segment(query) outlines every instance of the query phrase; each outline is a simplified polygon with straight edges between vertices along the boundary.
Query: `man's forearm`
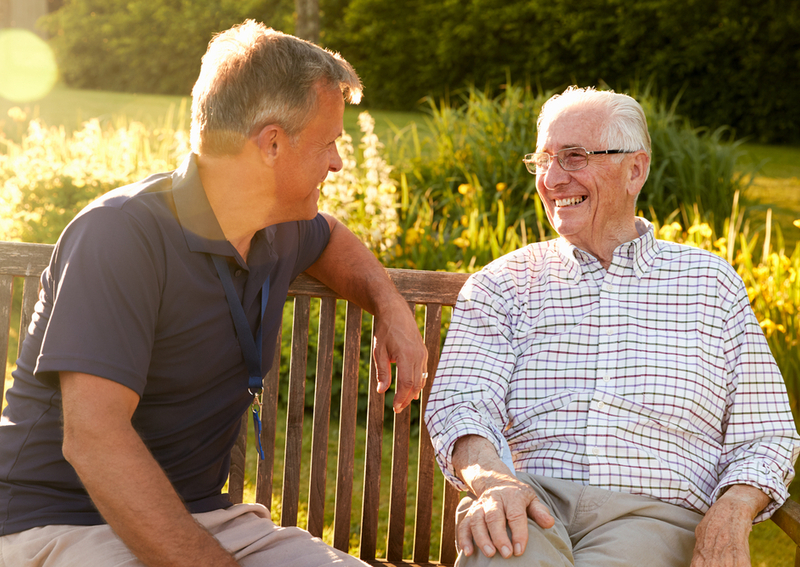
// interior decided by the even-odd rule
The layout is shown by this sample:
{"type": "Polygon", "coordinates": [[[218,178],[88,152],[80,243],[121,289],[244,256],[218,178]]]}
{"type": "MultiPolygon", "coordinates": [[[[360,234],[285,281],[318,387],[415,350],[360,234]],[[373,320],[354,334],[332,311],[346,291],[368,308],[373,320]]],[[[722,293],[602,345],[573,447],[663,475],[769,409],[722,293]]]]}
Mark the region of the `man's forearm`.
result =
{"type": "Polygon", "coordinates": [[[319,259],[305,271],[347,299],[355,303],[373,315],[381,315],[381,311],[402,307],[404,302],[391,281],[383,266],[355,235],[342,224],[329,216],[325,215],[331,230],[329,242],[319,259]]]}
{"type": "Polygon", "coordinates": [[[128,417],[119,406],[99,410],[87,388],[103,389],[109,386],[108,380],[78,374],[78,378],[90,378],[94,380],[81,382],[62,374],[65,418],[65,456],[75,469],[98,510],[117,535],[142,562],[151,567],[191,567],[204,566],[235,567],[237,563],[208,532],[201,527],[188,512],[164,473],[131,425],[128,417]],[[103,414],[123,413],[119,417],[103,414]]]}
{"type": "Polygon", "coordinates": [[[456,442],[453,450],[452,461],[455,472],[476,496],[480,496],[483,492],[499,481],[504,482],[516,476],[500,458],[493,444],[487,439],[478,435],[468,435],[461,438],[456,442]]]}
{"type": "Polygon", "coordinates": [[[748,538],[752,528],[752,523],[755,518],[770,502],[769,496],[757,488],[747,485],[733,485],[719,497],[707,512],[695,531],[697,538],[691,567],[745,567],[750,565],[749,546],[748,538]]]}
{"type": "Polygon", "coordinates": [[[383,267],[366,247],[345,227],[332,218],[326,216],[331,230],[329,242],[321,256],[307,271],[343,297],[355,303],[375,316],[373,359],[378,381],[377,388],[379,392],[385,392],[391,384],[391,362],[397,363],[397,386],[394,401],[394,411],[399,412],[406,408],[413,398],[417,398],[425,382],[427,353],[414,317],[406,302],[396,289],[383,267]]]}

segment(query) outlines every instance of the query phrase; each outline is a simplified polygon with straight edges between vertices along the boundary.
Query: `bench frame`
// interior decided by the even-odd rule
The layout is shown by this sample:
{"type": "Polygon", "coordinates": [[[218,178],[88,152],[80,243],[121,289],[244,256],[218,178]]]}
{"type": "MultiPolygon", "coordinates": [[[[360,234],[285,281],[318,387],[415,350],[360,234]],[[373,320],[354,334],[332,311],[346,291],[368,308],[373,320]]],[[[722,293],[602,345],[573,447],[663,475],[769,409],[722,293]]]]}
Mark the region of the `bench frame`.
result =
{"type": "MultiPolygon", "coordinates": [[[[368,398],[367,437],[358,557],[374,566],[453,565],[456,557],[454,516],[459,493],[445,482],[441,525],[432,527],[432,513],[435,466],[434,452],[424,422],[419,423],[419,454],[416,475],[416,503],[412,530],[413,558],[403,558],[406,523],[409,449],[412,427],[409,408],[393,416],[390,501],[385,560],[376,558],[385,397],[370,386],[368,398]],[[431,561],[431,530],[439,529],[442,537],[437,560],[431,561]]],[[[289,292],[294,302],[286,413],[284,459],[280,525],[297,526],[301,487],[300,474],[311,298],[320,298],[308,499],[303,501],[308,511],[307,529],[313,536],[323,536],[333,362],[337,294],[304,273],[292,285],[289,292]]],[[[362,313],[360,307],[347,302],[345,325],[333,528],[333,547],[348,552],[350,541],[351,499],[355,472],[354,461],[362,313]]],[[[453,307],[467,274],[407,270],[387,270],[411,309],[424,305],[424,338],[428,353],[428,380],[421,396],[420,412],[422,416],[439,363],[443,307],[453,307]]],[[[38,295],[40,274],[49,262],[53,245],[0,242],[0,354],[7,359],[14,278],[24,278],[18,346],[20,352],[38,295]]],[[[272,499],[278,407],[278,390],[281,379],[279,358],[282,331],[278,335],[275,363],[264,379],[263,410],[261,440],[267,458],[257,464],[255,501],[269,507],[272,499]]],[[[228,495],[234,503],[243,501],[248,431],[250,427],[245,414],[238,442],[232,453],[228,495]]],[[[800,567],[800,504],[790,499],[771,518],[797,546],[795,566],[800,567]]],[[[375,384],[374,368],[370,365],[369,385],[375,384]]],[[[0,383],[0,401],[3,397],[4,381],[0,383]]]]}

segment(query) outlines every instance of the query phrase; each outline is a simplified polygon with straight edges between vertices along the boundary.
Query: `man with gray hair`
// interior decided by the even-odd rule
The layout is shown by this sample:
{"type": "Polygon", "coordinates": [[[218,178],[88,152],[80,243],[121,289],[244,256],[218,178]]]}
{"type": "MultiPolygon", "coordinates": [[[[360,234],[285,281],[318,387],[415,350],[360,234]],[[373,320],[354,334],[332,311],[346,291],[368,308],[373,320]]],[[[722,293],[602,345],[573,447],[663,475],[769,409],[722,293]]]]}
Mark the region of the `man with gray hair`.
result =
{"type": "Polygon", "coordinates": [[[20,357],[0,427],[0,566],[266,566],[365,565],[297,528],[276,528],[266,507],[250,504],[232,505],[222,492],[243,413],[251,408],[258,417],[261,379],[272,364],[280,318],[290,282],[301,272],[307,272],[376,316],[374,355],[380,391],[387,391],[391,378],[390,362],[397,362],[396,412],[404,409],[423,387],[426,352],[413,316],[374,255],[334,218],[317,213],[318,190],[328,174],[343,167],[335,142],[342,132],[345,101],[358,102],[362,86],[352,67],[337,55],[249,20],[212,39],[193,92],[192,153],[176,171],[156,175],[104,195],[81,212],[65,230],[42,277],[42,293],[20,357]]]}
{"type": "Polygon", "coordinates": [[[524,157],[551,224],[561,237],[527,246],[496,260],[470,278],[460,293],[425,416],[443,474],[457,487],[470,493],[458,507],[458,565],[592,566],[749,566],[748,536],[754,521],[764,520],[785,501],[800,446],[783,381],[749,303],[745,286],[732,267],[715,255],[695,248],[657,240],[651,224],[635,215],[635,202],[650,170],[650,140],[643,110],[631,96],[571,87],[542,106],[536,152],[524,157]]]}

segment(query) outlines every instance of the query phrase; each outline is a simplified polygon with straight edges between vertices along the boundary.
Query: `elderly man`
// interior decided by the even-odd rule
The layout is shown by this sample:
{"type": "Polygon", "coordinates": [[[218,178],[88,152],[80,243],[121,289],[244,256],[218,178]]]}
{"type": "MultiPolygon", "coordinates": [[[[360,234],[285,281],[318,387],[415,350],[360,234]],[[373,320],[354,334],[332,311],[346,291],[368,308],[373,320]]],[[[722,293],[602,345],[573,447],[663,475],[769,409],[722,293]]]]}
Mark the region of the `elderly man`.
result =
{"type": "Polygon", "coordinates": [[[450,483],[471,493],[458,507],[459,565],[624,566],[749,565],[748,537],[753,521],[765,520],[785,500],[799,445],[783,382],[752,310],[742,281],[727,263],[706,251],[656,240],[652,225],[635,215],[635,202],[650,170],[650,141],[644,113],[636,101],[622,94],[572,88],[546,102],[539,117],[537,152],[524,157],[558,239],[529,245],[495,261],[467,281],[454,313],[426,417],[440,464],[450,483]]]}
{"type": "Polygon", "coordinates": [[[345,99],[357,103],[362,87],[353,69],[342,58],[306,42],[249,21],[212,39],[193,93],[192,154],[173,172],[156,175],[105,195],[82,211],[63,233],[42,279],[43,290],[14,378],[0,432],[0,566],[105,566],[364,565],[296,528],[276,528],[263,505],[231,505],[222,491],[242,414],[257,402],[261,378],[271,365],[278,324],[290,282],[304,270],[377,316],[375,355],[381,392],[389,387],[391,361],[399,364],[395,410],[402,410],[421,390],[426,353],[413,316],[372,254],[342,224],[317,212],[320,183],[343,166],[335,144],[342,131],[345,99]]]}

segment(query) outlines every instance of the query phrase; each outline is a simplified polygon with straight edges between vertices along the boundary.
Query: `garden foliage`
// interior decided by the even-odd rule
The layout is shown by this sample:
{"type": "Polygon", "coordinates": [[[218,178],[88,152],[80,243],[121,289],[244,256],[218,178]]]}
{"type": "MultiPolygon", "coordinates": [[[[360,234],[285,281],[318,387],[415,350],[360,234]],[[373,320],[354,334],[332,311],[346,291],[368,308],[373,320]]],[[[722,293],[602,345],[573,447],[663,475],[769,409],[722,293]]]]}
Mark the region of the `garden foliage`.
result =
{"type": "Polygon", "coordinates": [[[366,85],[365,102],[380,108],[413,108],[424,95],[444,96],[470,84],[494,89],[505,83],[508,72],[516,81],[528,81],[545,89],[561,89],[570,84],[623,86],[635,80],[650,80],[672,99],[682,92],[679,110],[694,122],[714,128],[729,124],[741,135],[753,135],[771,141],[800,140],[800,109],[795,100],[800,87],[800,14],[795,0],[602,0],[587,2],[572,0],[445,0],[433,3],[422,0],[350,0],[339,25],[328,29],[324,40],[328,46],[341,51],[360,72],[366,85]]]}

